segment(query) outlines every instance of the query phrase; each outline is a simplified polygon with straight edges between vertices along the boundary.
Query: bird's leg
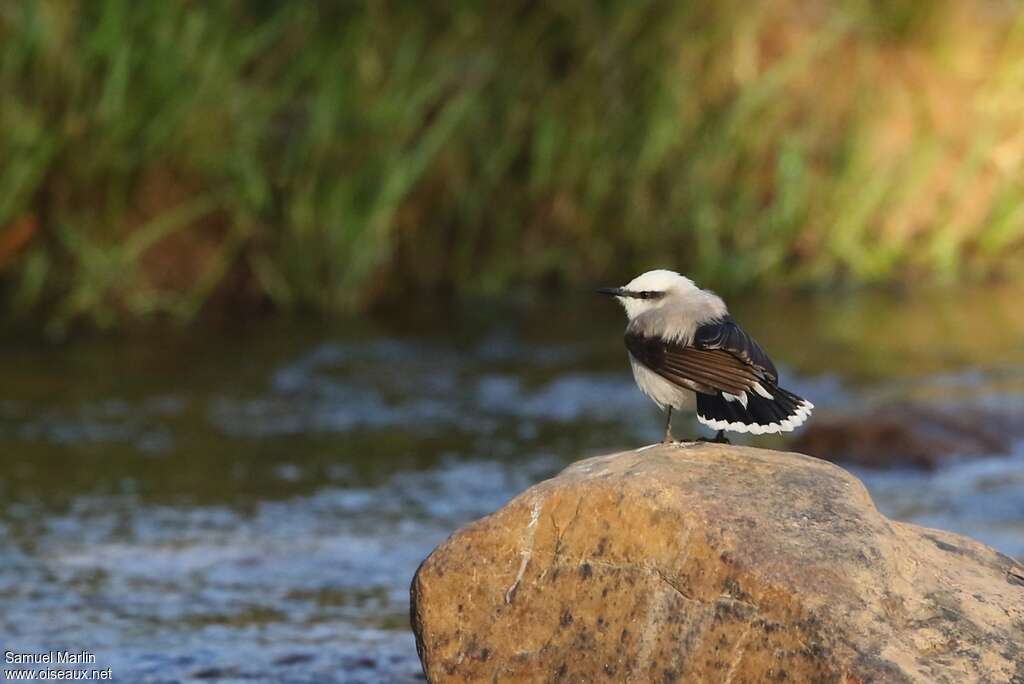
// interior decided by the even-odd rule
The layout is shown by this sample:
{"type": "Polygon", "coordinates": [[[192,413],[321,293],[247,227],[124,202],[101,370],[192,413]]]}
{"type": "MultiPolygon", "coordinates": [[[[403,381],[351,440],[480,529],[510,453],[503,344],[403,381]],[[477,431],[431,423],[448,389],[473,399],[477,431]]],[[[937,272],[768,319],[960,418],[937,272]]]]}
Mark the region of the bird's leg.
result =
{"type": "Polygon", "coordinates": [[[669,444],[675,441],[672,436],[671,431],[671,422],[672,408],[670,405],[668,408],[666,425],[665,429],[665,433],[663,441],[664,444],[669,444]]]}

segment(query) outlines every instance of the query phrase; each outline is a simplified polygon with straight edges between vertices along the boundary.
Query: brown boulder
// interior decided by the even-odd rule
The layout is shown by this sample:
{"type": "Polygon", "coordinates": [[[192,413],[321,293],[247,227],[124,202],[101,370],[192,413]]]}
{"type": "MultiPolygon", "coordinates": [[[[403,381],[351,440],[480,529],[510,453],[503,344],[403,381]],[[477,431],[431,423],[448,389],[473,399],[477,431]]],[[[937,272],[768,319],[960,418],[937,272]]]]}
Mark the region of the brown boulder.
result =
{"type": "Polygon", "coordinates": [[[862,483],[839,467],[802,455],[731,446],[684,444],[586,459],[521,494],[499,511],[459,530],[424,561],[412,583],[412,618],[423,667],[430,682],[630,681],[641,682],[1024,682],[1024,566],[979,543],[953,534],[888,520],[877,511],[862,483]]]}

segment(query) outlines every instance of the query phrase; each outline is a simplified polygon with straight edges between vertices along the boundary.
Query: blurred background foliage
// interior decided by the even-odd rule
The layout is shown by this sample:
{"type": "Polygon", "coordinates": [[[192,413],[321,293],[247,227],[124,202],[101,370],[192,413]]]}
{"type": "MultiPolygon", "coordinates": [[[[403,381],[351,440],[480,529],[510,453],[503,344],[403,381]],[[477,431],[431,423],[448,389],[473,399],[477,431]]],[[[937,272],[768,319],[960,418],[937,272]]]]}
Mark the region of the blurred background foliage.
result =
{"type": "Polygon", "coordinates": [[[757,286],[826,287],[880,283],[956,282],[1015,274],[1024,250],[1024,17],[1017,2],[985,0],[767,0],[479,2],[347,2],[40,0],[0,4],[0,300],[7,316],[63,326],[81,320],[103,327],[156,315],[187,321],[203,311],[309,310],[347,312],[413,297],[492,296],[514,286],[563,288],[624,280],[635,272],[662,265],[684,270],[704,284],[729,292],[757,286]]]}

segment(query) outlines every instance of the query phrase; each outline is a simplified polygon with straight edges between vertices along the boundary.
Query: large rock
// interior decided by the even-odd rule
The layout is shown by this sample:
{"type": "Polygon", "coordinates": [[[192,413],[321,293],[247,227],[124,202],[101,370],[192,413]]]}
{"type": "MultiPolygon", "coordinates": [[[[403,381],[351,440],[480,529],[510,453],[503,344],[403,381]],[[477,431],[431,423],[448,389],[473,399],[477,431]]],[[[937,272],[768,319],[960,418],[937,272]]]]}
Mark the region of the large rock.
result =
{"type": "Polygon", "coordinates": [[[675,445],[582,460],[552,479],[535,485],[494,514],[460,529],[424,561],[412,583],[413,623],[424,669],[430,682],[612,681],[663,682],[1024,682],[1024,566],[979,543],[953,534],[888,520],[876,510],[862,483],[839,467],[802,455],[720,445],[675,445]]]}

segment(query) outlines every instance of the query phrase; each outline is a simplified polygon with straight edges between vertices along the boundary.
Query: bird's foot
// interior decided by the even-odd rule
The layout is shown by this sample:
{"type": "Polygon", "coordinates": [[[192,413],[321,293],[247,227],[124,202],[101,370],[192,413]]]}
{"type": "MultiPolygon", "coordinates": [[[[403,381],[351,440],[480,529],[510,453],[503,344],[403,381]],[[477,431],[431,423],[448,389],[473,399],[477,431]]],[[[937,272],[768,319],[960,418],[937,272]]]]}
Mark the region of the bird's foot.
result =
{"type": "Polygon", "coordinates": [[[700,437],[695,441],[709,443],[726,444],[731,445],[730,439],[726,438],[723,430],[719,430],[714,438],[710,438],[700,437]]]}

